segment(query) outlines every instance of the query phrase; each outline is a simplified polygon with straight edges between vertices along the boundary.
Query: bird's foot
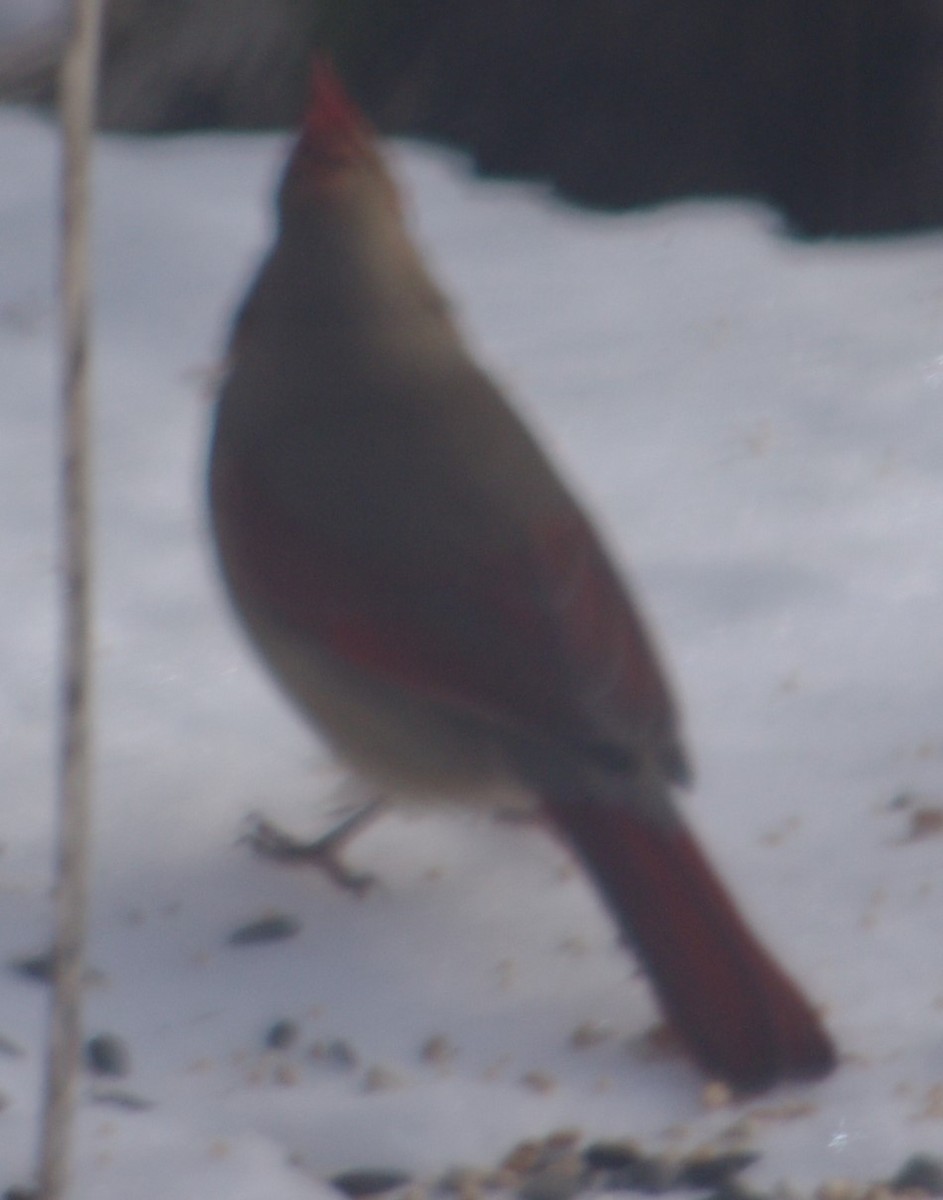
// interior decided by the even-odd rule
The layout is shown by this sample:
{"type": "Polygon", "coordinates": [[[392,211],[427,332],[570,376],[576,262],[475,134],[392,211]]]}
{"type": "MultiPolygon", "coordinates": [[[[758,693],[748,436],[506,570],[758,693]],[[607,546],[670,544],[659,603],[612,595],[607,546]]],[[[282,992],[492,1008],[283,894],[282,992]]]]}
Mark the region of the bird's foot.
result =
{"type": "Polygon", "coordinates": [[[364,895],[375,883],[375,877],[367,873],[356,872],[343,861],[341,855],[348,842],[376,817],[383,807],[382,800],[375,800],[354,811],[321,837],[313,841],[304,841],[284,832],[264,817],[252,815],[248,831],[238,840],[250,847],[254,854],[282,863],[311,865],[325,872],[335,884],[358,895],[364,895]]]}

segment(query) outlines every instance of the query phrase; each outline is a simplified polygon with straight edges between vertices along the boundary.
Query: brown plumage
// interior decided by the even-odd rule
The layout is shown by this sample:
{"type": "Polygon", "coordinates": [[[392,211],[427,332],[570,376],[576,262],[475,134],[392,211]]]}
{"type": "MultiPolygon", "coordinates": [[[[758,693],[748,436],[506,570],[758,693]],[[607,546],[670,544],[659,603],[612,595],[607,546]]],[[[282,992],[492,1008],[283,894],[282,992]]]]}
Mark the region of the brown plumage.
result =
{"type": "Polygon", "coordinates": [[[460,796],[507,783],[529,792],[577,854],[652,981],[662,1006],[702,1068],[738,1086],[760,1089],[786,1077],[819,1077],[833,1067],[833,1048],[808,1001],[756,940],[682,822],[671,791],[687,777],[674,706],[646,631],[587,519],[494,384],[472,360],[406,232],[394,187],[371,130],[326,64],[315,68],[310,109],[281,186],[279,236],[236,320],[212,444],[211,503],[221,566],[238,613],[280,683],[353,768],[395,791],[460,796]]]}

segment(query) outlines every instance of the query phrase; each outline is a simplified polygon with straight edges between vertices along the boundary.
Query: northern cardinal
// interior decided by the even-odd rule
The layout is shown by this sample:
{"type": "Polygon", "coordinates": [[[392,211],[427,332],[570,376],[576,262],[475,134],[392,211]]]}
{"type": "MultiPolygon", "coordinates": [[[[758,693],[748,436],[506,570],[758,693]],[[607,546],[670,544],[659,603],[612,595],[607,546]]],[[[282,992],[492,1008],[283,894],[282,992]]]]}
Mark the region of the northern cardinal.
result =
{"type": "Polygon", "coordinates": [[[688,778],[675,707],[645,628],[589,522],[492,380],[475,364],[406,231],[395,187],[371,128],[326,62],[315,63],[308,109],[280,187],[278,236],[235,320],[213,436],[210,488],[214,532],[226,585],[251,638],[283,687],[353,768],[392,792],[461,797],[498,784],[525,788],[591,876],[623,935],[644,965],[666,1014],[703,1070],[742,1089],[759,1090],[787,1077],[822,1077],[835,1063],[833,1046],[810,1003],[754,936],[680,817],[672,792],[688,778]]]}

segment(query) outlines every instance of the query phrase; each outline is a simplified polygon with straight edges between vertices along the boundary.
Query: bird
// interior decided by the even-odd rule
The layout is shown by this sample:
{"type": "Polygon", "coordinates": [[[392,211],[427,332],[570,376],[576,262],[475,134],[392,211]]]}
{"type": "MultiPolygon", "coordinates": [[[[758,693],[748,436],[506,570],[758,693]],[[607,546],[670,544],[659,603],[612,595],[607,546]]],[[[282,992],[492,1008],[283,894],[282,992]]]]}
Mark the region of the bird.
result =
{"type": "Polygon", "coordinates": [[[579,861],[630,951],[642,965],[664,1015],[703,1073],[744,1092],[758,1092],[786,1079],[821,1079],[836,1065],[836,1049],[815,1006],[754,933],[684,820],[678,794],[691,780],[676,704],[645,622],[586,513],[538,442],[469,349],[446,300],[417,251],[379,136],[325,56],[315,58],[304,116],[277,191],[277,235],[233,321],[211,434],[209,504],[218,564],[235,612],[278,684],[350,769],[385,796],[476,801],[503,789],[524,796],[579,861]]]}

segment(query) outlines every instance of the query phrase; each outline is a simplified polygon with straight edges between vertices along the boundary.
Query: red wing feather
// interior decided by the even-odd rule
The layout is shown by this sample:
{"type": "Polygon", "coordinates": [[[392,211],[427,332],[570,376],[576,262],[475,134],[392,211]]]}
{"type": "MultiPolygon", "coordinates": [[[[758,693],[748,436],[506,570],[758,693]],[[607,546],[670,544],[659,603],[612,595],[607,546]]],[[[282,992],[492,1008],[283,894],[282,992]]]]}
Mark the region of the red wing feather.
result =
{"type": "Polygon", "coordinates": [[[333,654],[389,682],[495,718],[574,738],[593,735],[597,712],[609,714],[600,729],[630,721],[671,727],[671,701],[642,627],[581,518],[536,533],[522,552],[493,561],[463,563],[461,577],[448,577],[442,565],[426,559],[421,582],[390,567],[382,578],[369,565],[353,560],[348,547],[324,539],[316,543],[309,533],[277,512],[265,491],[241,464],[217,455],[212,484],[216,496],[215,511],[226,513],[226,528],[216,530],[237,593],[254,594],[285,622],[306,631],[333,654]]]}

